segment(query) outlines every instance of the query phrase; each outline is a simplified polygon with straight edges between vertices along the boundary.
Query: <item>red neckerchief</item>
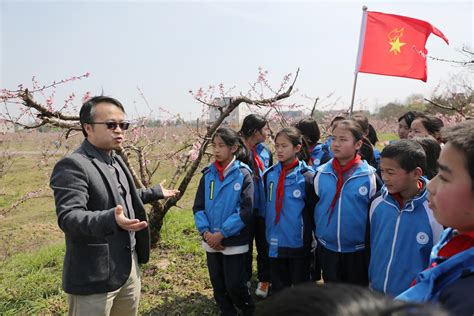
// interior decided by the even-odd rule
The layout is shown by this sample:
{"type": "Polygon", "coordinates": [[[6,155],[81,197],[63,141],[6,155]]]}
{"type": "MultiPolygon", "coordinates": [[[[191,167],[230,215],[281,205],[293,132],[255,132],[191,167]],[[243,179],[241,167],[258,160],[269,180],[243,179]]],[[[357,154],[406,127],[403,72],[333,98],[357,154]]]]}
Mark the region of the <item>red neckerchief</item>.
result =
{"type": "Polygon", "coordinates": [[[336,173],[337,179],[336,192],[330,205],[330,206],[325,214],[329,214],[328,221],[328,225],[329,223],[333,213],[336,202],[340,195],[342,189],[343,183],[343,177],[344,173],[351,169],[353,166],[359,163],[361,159],[360,155],[356,154],[354,158],[348,162],[347,163],[344,167],[341,167],[339,160],[335,157],[332,162],[332,166],[334,170],[336,173]]]}
{"type": "Polygon", "coordinates": [[[286,166],[285,167],[282,163],[282,168],[281,172],[279,176],[276,192],[276,213],[275,223],[276,225],[279,221],[280,217],[280,213],[282,208],[283,199],[284,195],[284,184],[287,172],[297,166],[299,162],[297,158],[295,158],[291,163],[286,166]]]}
{"type": "Polygon", "coordinates": [[[224,180],[224,171],[228,165],[228,164],[224,166],[222,166],[219,162],[215,161],[214,165],[216,168],[218,172],[219,178],[221,182],[224,180]]]}
{"type": "Polygon", "coordinates": [[[438,257],[448,258],[468,249],[474,246],[474,230],[469,232],[460,234],[450,239],[438,252],[438,257]]]}
{"type": "MultiPolygon", "coordinates": [[[[404,204],[402,196],[398,193],[391,194],[394,198],[399,204],[400,208],[403,208],[404,204]]],[[[418,180],[417,185],[419,191],[420,190],[423,188],[423,182],[420,180],[418,180]]],[[[420,192],[418,191],[417,195],[420,192]]]]}
{"type": "Polygon", "coordinates": [[[312,153],[317,144],[314,145],[309,147],[308,152],[309,150],[309,156],[308,165],[311,166],[315,163],[312,162],[314,162],[314,158],[312,156],[311,158],[311,153],[312,153]]]}
{"type": "MultiPolygon", "coordinates": [[[[256,144],[253,148],[252,150],[253,154],[253,160],[256,167],[262,171],[264,171],[265,167],[264,164],[257,153],[256,149],[258,144],[256,144]]],[[[257,172],[257,170],[254,171],[257,172]]]]}
{"type": "MultiPolygon", "coordinates": [[[[474,230],[469,232],[460,234],[451,238],[438,252],[438,257],[439,257],[445,260],[461,252],[469,249],[474,247],[474,230]]],[[[438,262],[434,261],[426,270],[430,269],[437,266],[438,262]]],[[[414,286],[416,283],[416,279],[412,282],[411,286],[414,286]]]]}

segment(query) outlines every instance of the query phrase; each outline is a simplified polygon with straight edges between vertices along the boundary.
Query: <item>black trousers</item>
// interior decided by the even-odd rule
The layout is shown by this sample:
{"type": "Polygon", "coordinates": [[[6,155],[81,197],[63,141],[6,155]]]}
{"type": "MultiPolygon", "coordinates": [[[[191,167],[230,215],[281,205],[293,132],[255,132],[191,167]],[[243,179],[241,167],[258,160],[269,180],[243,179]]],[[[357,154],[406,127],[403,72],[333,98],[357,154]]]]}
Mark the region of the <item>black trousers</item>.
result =
{"type": "Polygon", "coordinates": [[[271,280],[273,294],[287,287],[301,283],[306,282],[310,280],[310,255],[304,257],[288,258],[270,258],[271,280]]]}
{"type": "Polygon", "coordinates": [[[207,258],[207,263],[211,282],[213,287],[214,297],[222,315],[237,315],[236,307],[242,311],[243,315],[252,315],[255,309],[254,303],[246,286],[247,276],[245,269],[246,253],[234,255],[224,255],[219,252],[214,253],[206,252],[207,258]]]}
{"type": "Polygon", "coordinates": [[[253,244],[254,238],[257,251],[257,277],[260,282],[270,282],[270,267],[268,255],[268,245],[266,240],[265,231],[265,220],[263,217],[254,215],[253,218],[252,223],[249,228],[250,235],[249,250],[247,257],[246,268],[248,279],[246,280],[250,281],[252,276],[253,248],[253,244]]]}
{"type": "Polygon", "coordinates": [[[323,247],[322,245],[318,244],[317,250],[322,271],[322,275],[325,283],[335,282],[348,283],[364,286],[368,286],[368,273],[367,256],[365,250],[349,253],[344,253],[334,252],[323,247]]]}

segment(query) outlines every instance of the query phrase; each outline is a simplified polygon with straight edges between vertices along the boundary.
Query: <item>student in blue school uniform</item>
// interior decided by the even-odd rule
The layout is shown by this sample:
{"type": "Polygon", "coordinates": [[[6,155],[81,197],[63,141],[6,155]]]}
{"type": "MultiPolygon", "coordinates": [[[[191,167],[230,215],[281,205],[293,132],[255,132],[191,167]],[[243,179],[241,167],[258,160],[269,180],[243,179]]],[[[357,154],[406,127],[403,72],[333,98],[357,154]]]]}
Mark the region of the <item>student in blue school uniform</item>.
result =
{"type": "Polygon", "coordinates": [[[355,120],[359,124],[362,129],[363,133],[363,140],[361,148],[360,147],[359,152],[361,159],[365,160],[372,166],[377,170],[380,170],[378,165],[379,161],[376,156],[375,149],[375,145],[371,142],[369,137],[370,133],[370,126],[368,118],[360,112],[359,112],[352,115],[350,119],[355,120]]]}
{"type": "Polygon", "coordinates": [[[313,172],[304,162],[299,161],[297,157],[302,145],[301,133],[294,127],[281,129],[275,136],[275,147],[278,163],[265,172],[264,177],[266,200],[266,211],[265,215],[266,225],[266,236],[269,247],[269,252],[272,286],[274,294],[282,289],[302,282],[309,281],[310,253],[312,238],[312,215],[315,203],[315,197],[312,184],[313,172]]]}
{"type": "MultiPolygon", "coordinates": [[[[294,125],[301,133],[303,138],[302,149],[300,152],[299,158],[307,163],[307,164],[314,172],[316,168],[330,160],[332,158],[330,153],[329,146],[324,143],[319,143],[320,137],[321,135],[319,127],[316,121],[312,118],[303,118],[294,125]]],[[[311,281],[319,281],[321,278],[321,270],[317,254],[316,253],[316,245],[317,243],[313,235],[313,240],[311,252],[310,277],[311,281]]]]}
{"type": "Polygon", "coordinates": [[[337,123],[339,121],[345,120],[345,117],[341,115],[337,115],[339,116],[335,116],[331,121],[330,125],[328,129],[329,131],[329,135],[327,135],[324,145],[326,145],[327,148],[330,156],[332,158],[334,157],[332,152],[331,151],[331,144],[332,136],[330,133],[332,130],[336,122],[337,123]]]}
{"type": "Polygon", "coordinates": [[[327,145],[319,142],[321,134],[319,127],[316,121],[312,118],[305,118],[298,121],[294,126],[301,132],[303,141],[302,145],[302,149],[300,152],[300,158],[306,162],[306,164],[314,170],[322,164],[326,163],[331,157],[329,153],[329,150],[327,145]]]}
{"type": "Polygon", "coordinates": [[[268,247],[265,236],[265,196],[262,177],[265,170],[269,168],[273,163],[273,158],[269,147],[264,143],[267,137],[268,123],[264,117],[256,114],[250,114],[244,118],[239,134],[244,138],[244,142],[250,153],[249,165],[253,171],[254,189],[254,200],[253,219],[249,227],[250,236],[247,263],[248,285],[252,276],[253,246],[254,237],[257,251],[257,271],[258,283],[255,293],[258,297],[263,299],[267,297],[270,285],[270,269],[268,257],[268,247]]]}
{"type": "Polygon", "coordinates": [[[332,132],[331,149],[335,157],[318,168],[314,180],[314,187],[317,197],[317,202],[314,215],[315,226],[315,233],[318,243],[317,250],[325,282],[342,282],[368,286],[367,265],[367,260],[365,248],[365,238],[367,219],[370,199],[377,193],[377,180],[374,168],[360,158],[358,151],[362,145],[363,133],[358,123],[352,120],[343,120],[335,123],[332,132]]]}
{"type": "Polygon", "coordinates": [[[208,269],[214,293],[214,297],[222,315],[237,315],[236,306],[245,315],[252,315],[255,307],[247,287],[247,276],[245,265],[248,250],[249,236],[248,225],[252,217],[254,188],[251,169],[241,161],[246,159],[247,151],[238,133],[229,128],[219,128],[213,137],[212,143],[215,159],[214,163],[205,168],[197,190],[193,209],[196,228],[203,238],[202,245],[206,252],[208,269]]]}
{"type": "Polygon", "coordinates": [[[432,211],[428,206],[427,200],[428,194],[426,187],[428,180],[422,176],[426,167],[426,155],[421,145],[412,140],[400,140],[384,148],[381,154],[380,169],[384,185],[378,194],[373,199],[369,212],[369,223],[367,229],[370,242],[369,283],[372,289],[394,297],[408,289],[416,275],[428,265],[431,250],[438,241],[443,228],[435,219],[432,211]]]}
{"type": "Polygon", "coordinates": [[[429,206],[438,222],[448,228],[443,233],[438,243],[433,247],[428,268],[418,274],[411,287],[395,299],[411,302],[430,302],[439,303],[453,315],[474,315],[474,302],[471,297],[474,292],[474,163],[474,120],[469,120],[442,129],[441,134],[442,138],[446,143],[442,150],[438,160],[439,172],[427,185],[429,206]]]}

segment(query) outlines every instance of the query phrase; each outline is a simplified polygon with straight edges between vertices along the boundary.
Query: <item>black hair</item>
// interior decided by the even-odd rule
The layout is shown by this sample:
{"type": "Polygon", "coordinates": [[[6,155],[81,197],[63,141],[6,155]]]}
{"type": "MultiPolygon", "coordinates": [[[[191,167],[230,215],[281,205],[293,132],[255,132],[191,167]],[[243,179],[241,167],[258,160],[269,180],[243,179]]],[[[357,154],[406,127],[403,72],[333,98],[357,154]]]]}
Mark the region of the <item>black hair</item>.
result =
{"type": "Polygon", "coordinates": [[[310,147],[316,145],[319,140],[321,135],[319,127],[315,119],[311,118],[304,118],[299,121],[295,124],[295,128],[296,128],[301,132],[303,141],[302,145],[302,149],[299,153],[299,159],[308,162],[311,154],[310,151],[310,147]]]}
{"type": "Polygon", "coordinates": [[[95,111],[96,106],[100,103],[108,103],[117,106],[124,114],[125,112],[124,108],[121,102],[114,98],[106,96],[94,96],[83,103],[81,107],[79,116],[80,118],[80,122],[82,130],[84,137],[87,137],[87,134],[84,128],[84,124],[93,122],[95,111]]]}
{"type": "Polygon", "coordinates": [[[356,120],[350,119],[345,119],[335,122],[335,123],[333,127],[331,132],[332,132],[338,127],[349,130],[353,136],[356,142],[363,139],[364,137],[363,131],[360,125],[356,120]]]}
{"type": "Polygon", "coordinates": [[[301,133],[297,128],[293,127],[287,127],[278,131],[275,137],[275,142],[280,135],[283,134],[288,138],[294,147],[295,147],[302,144],[302,137],[301,133]]]}
{"type": "Polygon", "coordinates": [[[409,129],[411,126],[411,124],[415,118],[416,115],[422,112],[414,111],[409,111],[405,113],[400,117],[398,118],[398,122],[402,121],[400,120],[405,120],[409,129]]]}
{"type": "Polygon", "coordinates": [[[258,131],[262,129],[267,125],[268,121],[263,117],[259,115],[255,114],[250,114],[245,117],[242,124],[239,134],[246,139],[252,136],[254,132],[258,131]]]}
{"type": "Polygon", "coordinates": [[[367,135],[368,140],[370,141],[374,147],[379,140],[378,139],[377,133],[375,129],[372,124],[369,124],[369,131],[367,135]]]}
{"type": "Polygon", "coordinates": [[[468,170],[471,180],[471,189],[474,190],[474,125],[474,120],[467,120],[456,124],[443,128],[441,132],[443,140],[447,143],[451,144],[463,154],[465,158],[466,168],[468,170]]]}
{"type": "Polygon", "coordinates": [[[358,121],[352,118],[350,119],[344,120],[336,122],[334,126],[332,131],[339,127],[349,130],[353,136],[356,142],[360,140],[363,142],[359,150],[359,153],[362,159],[367,161],[371,165],[376,165],[375,158],[372,145],[369,140],[365,137],[362,129],[358,121]]]}
{"type": "Polygon", "coordinates": [[[299,121],[295,124],[295,128],[297,128],[301,133],[303,138],[307,143],[310,146],[317,144],[319,140],[321,135],[319,127],[316,120],[312,118],[304,118],[299,121]]]}
{"type": "Polygon", "coordinates": [[[426,158],[426,169],[423,169],[425,176],[430,180],[435,177],[438,172],[438,165],[437,161],[439,157],[441,151],[441,147],[438,141],[429,135],[428,137],[414,137],[412,140],[416,142],[422,146],[425,152],[426,158]]]}
{"type": "Polygon", "coordinates": [[[410,139],[402,139],[386,146],[381,153],[381,158],[388,158],[397,161],[401,168],[408,172],[414,171],[417,167],[421,168],[424,173],[426,169],[426,155],[424,150],[422,146],[418,143],[410,139]]]}
{"type": "Polygon", "coordinates": [[[361,113],[357,113],[353,115],[352,115],[351,119],[356,120],[354,121],[358,122],[362,129],[364,134],[367,135],[369,132],[369,121],[367,117],[361,113]]]}
{"type": "Polygon", "coordinates": [[[257,305],[255,316],[285,316],[289,315],[300,316],[307,315],[330,316],[400,316],[417,315],[446,316],[449,314],[441,308],[431,304],[426,304],[410,303],[394,300],[377,292],[371,291],[367,288],[349,284],[336,283],[332,283],[321,285],[314,283],[305,283],[293,287],[287,288],[279,292],[257,305]]]}
{"type": "Polygon", "coordinates": [[[419,119],[423,125],[430,135],[434,137],[436,140],[441,141],[440,132],[444,125],[443,121],[439,118],[434,116],[423,114],[425,113],[417,112],[419,113],[415,113],[415,117],[414,120],[419,119]]]}
{"type": "Polygon", "coordinates": [[[234,154],[237,160],[239,160],[247,164],[249,163],[249,153],[242,139],[236,131],[228,127],[222,127],[217,129],[215,133],[212,138],[212,142],[216,138],[214,137],[219,136],[227,146],[231,147],[235,145],[237,146],[237,150],[234,154]]]}
{"type": "Polygon", "coordinates": [[[330,123],[330,127],[333,127],[336,122],[341,121],[347,119],[343,116],[341,115],[337,115],[339,116],[336,116],[332,119],[330,123]]]}

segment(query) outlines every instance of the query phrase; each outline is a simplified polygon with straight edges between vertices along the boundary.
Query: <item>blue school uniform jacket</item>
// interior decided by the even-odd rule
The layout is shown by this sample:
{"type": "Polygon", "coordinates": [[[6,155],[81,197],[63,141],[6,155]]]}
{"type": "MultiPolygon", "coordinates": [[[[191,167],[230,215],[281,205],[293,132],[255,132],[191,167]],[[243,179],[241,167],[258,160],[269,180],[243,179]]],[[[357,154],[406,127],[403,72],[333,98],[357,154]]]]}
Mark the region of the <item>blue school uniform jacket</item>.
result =
{"type": "Polygon", "coordinates": [[[369,266],[369,281],[372,288],[377,291],[396,296],[408,288],[418,273],[425,269],[428,265],[431,250],[438,240],[442,232],[443,228],[435,219],[431,210],[428,206],[426,185],[427,180],[422,178],[423,187],[420,193],[414,198],[408,201],[401,208],[398,202],[387,190],[385,185],[375,197],[371,205],[369,213],[370,225],[370,250],[371,254],[369,266]]]}
{"type": "Polygon", "coordinates": [[[331,150],[332,136],[329,136],[324,143],[324,144],[326,147],[328,151],[330,158],[333,158],[334,156],[331,150]]]}
{"type": "Polygon", "coordinates": [[[474,292],[474,246],[468,249],[445,259],[438,256],[439,251],[453,236],[454,230],[448,227],[443,233],[439,241],[432,249],[429,266],[434,266],[418,274],[416,278],[416,284],[395,298],[399,300],[411,302],[438,302],[453,315],[474,315],[474,303],[471,296],[474,292]]]}
{"type": "Polygon", "coordinates": [[[315,172],[316,168],[330,160],[331,158],[330,152],[327,144],[317,144],[313,149],[310,154],[310,159],[311,157],[313,161],[313,165],[308,167],[313,169],[315,172]]]}
{"type": "Polygon", "coordinates": [[[314,187],[318,201],[315,208],[314,218],[315,226],[315,235],[319,243],[326,248],[334,252],[340,252],[347,253],[359,251],[365,249],[365,237],[369,205],[370,199],[376,194],[377,188],[377,182],[374,168],[369,166],[367,162],[363,160],[356,166],[346,173],[347,179],[344,183],[339,197],[335,204],[332,216],[329,222],[329,208],[334,196],[336,192],[337,176],[332,166],[332,159],[317,169],[314,181],[314,187]]]}
{"type": "Polygon", "coordinates": [[[251,169],[242,162],[235,160],[230,168],[223,181],[221,182],[216,168],[213,163],[203,170],[203,175],[199,184],[193,208],[195,223],[197,229],[201,235],[208,231],[212,233],[221,232],[225,238],[221,241],[223,246],[236,246],[248,244],[249,240],[248,224],[252,217],[254,189],[251,169]]]}
{"type": "Polygon", "coordinates": [[[308,167],[305,162],[301,162],[286,175],[284,187],[284,194],[281,212],[279,222],[275,224],[276,212],[275,208],[276,202],[276,192],[279,178],[282,169],[281,163],[277,163],[265,172],[264,178],[266,198],[266,212],[265,216],[266,232],[266,237],[269,248],[269,257],[274,258],[280,258],[301,257],[309,255],[312,238],[312,218],[315,202],[315,195],[313,190],[312,181],[314,174],[308,167]]]}
{"type": "MultiPolygon", "coordinates": [[[[269,147],[264,143],[259,143],[257,146],[256,151],[264,165],[264,171],[259,170],[253,170],[254,188],[254,210],[256,211],[255,215],[262,217],[266,216],[265,215],[265,194],[263,180],[263,173],[273,164],[272,155],[269,147]]],[[[252,168],[253,166],[253,152],[251,150],[250,158],[252,168]]]]}

